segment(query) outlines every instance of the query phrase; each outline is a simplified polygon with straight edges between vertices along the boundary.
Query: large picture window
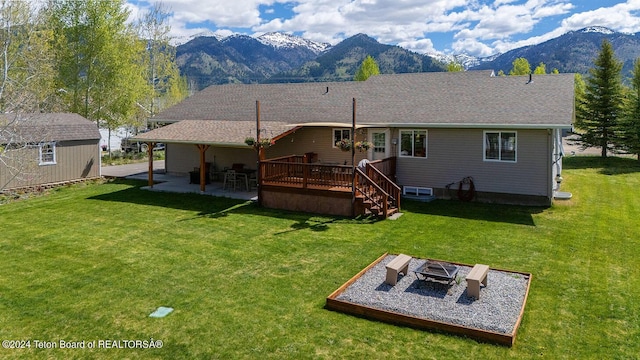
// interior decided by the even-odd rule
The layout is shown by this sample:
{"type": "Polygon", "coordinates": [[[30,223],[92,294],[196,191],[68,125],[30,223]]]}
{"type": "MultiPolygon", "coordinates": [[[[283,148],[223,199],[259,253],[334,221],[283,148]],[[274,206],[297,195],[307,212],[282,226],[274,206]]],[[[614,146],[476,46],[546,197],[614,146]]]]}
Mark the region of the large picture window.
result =
{"type": "Polygon", "coordinates": [[[56,164],[55,143],[51,142],[46,142],[48,143],[43,143],[39,144],[39,165],[56,164]]]}
{"type": "Polygon", "coordinates": [[[515,162],[517,158],[517,132],[492,131],[484,131],[484,161],[496,161],[515,162]]]}
{"type": "Polygon", "coordinates": [[[427,130],[400,130],[400,157],[416,157],[427,158],[427,130]]]}
{"type": "Polygon", "coordinates": [[[349,129],[333,129],[333,147],[336,148],[336,143],[344,139],[350,140],[351,138],[351,130],[349,129]]]}

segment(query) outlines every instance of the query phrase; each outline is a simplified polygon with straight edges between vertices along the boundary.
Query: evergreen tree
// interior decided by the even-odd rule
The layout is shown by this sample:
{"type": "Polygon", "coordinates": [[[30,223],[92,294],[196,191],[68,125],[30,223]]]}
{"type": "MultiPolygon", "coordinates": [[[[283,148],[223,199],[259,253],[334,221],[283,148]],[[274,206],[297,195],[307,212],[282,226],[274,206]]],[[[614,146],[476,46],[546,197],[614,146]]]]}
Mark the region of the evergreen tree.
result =
{"type": "Polygon", "coordinates": [[[621,147],[629,153],[638,155],[638,159],[640,162],[640,58],[634,62],[634,67],[631,82],[631,88],[628,94],[628,100],[625,106],[624,114],[621,120],[621,147]]]}
{"type": "Polygon", "coordinates": [[[362,81],[367,80],[371,76],[380,74],[380,71],[378,65],[374,59],[369,55],[363,60],[359,69],[357,71],[354,80],[358,81],[362,81]]]}
{"type": "Polygon", "coordinates": [[[526,75],[531,74],[531,70],[530,65],[527,59],[520,57],[522,58],[517,58],[513,61],[512,66],[513,66],[509,73],[509,75],[526,75]]]}
{"type": "Polygon", "coordinates": [[[578,141],[583,147],[601,147],[601,157],[607,157],[607,152],[614,149],[618,141],[617,135],[618,123],[622,111],[623,99],[621,75],[622,63],[616,59],[611,45],[608,41],[604,40],[602,44],[600,53],[594,62],[595,67],[589,70],[590,75],[587,79],[584,95],[576,107],[576,128],[580,131],[578,141]]]}

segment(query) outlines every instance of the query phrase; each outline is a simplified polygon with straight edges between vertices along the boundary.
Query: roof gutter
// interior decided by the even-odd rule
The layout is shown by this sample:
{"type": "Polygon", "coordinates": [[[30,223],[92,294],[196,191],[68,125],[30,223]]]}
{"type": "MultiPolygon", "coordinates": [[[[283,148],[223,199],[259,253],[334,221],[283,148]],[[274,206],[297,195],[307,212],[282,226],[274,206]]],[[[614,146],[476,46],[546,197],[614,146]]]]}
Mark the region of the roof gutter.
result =
{"type": "MultiPolygon", "coordinates": [[[[486,124],[450,123],[377,123],[373,124],[358,124],[356,128],[447,128],[470,129],[571,129],[573,125],[569,124],[486,124]]],[[[304,127],[350,127],[350,125],[345,123],[302,123],[300,124],[293,124],[289,126],[304,127]]]]}

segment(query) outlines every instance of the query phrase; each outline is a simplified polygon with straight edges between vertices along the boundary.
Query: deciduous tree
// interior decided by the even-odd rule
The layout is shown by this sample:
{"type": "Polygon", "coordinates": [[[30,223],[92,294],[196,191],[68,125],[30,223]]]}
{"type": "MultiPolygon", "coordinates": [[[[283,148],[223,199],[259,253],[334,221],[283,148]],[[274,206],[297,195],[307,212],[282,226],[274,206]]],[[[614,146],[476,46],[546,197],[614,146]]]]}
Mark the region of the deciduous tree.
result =
{"type": "Polygon", "coordinates": [[[526,75],[531,74],[531,70],[530,65],[527,59],[525,58],[520,57],[515,59],[512,64],[512,69],[510,70],[509,75],[526,75]]]}
{"type": "Polygon", "coordinates": [[[546,74],[546,66],[542,61],[534,70],[533,74],[546,74]]]}
{"type": "Polygon", "coordinates": [[[171,29],[168,20],[171,11],[160,2],[157,2],[138,19],[137,26],[141,39],[146,42],[146,53],[144,59],[147,81],[152,89],[151,96],[141,106],[147,111],[147,116],[152,117],[157,113],[168,107],[173,105],[185,98],[188,94],[187,82],[185,77],[180,76],[180,72],[175,60],[176,56],[176,48],[170,45],[171,38],[169,34],[171,29]]]}
{"type": "Polygon", "coordinates": [[[37,159],[33,154],[32,147],[43,140],[46,134],[35,130],[26,131],[24,124],[32,113],[56,110],[55,95],[53,84],[53,70],[50,60],[50,50],[48,46],[49,32],[42,27],[40,12],[27,1],[17,0],[1,0],[0,5],[0,191],[12,181],[30,176],[37,165],[37,159]]]}
{"type": "Polygon", "coordinates": [[[460,72],[464,71],[464,69],[463,65],[455,61],[452,61],[447,64],[447,71],[450,72],[460,72]]]}
{"type": "Polygon", "coordinates": [[[354,80],[358,81],[362,81],[367,80],[371,76],[380,74],[380,71],[378,65],[374,59],[369,55],[363,60],[363,61],[354,78],[354,80]]]}
{"type": "Polygon", "coordinates": [[[48,5],[49,13],[49,25],[53,32],[53,41],[55,52],[55,65],[58,70],[57,77],[57,85],[63,94],[68,111],[77,113],[89,119],[97,122],[99,126],[112,129],[134,121],[140,99],[148,98],[150,89],[145,78],[145,69],[142,61],[145,48],[144,43],[139,40],[133,27],[127,23],[129,12],[125,6],[124,0],[86,0],[82,1],[68,0],[50,0],[48,5]]]}

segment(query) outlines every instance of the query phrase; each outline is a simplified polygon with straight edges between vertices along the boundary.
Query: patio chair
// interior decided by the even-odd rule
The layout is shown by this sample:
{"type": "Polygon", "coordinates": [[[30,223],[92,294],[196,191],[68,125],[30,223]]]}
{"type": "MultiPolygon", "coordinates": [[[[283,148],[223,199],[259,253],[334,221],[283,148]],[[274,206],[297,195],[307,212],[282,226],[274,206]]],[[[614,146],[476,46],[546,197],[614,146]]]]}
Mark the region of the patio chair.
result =
{"type": "Polygon", "coordinates": [[[225,173],[223,183],[223,191],[226,190],[227,186],[232,186],[233,190],[234,191],[235,191],[239,181],[237,174],[235,170],[227,170],[225,173]]]}

